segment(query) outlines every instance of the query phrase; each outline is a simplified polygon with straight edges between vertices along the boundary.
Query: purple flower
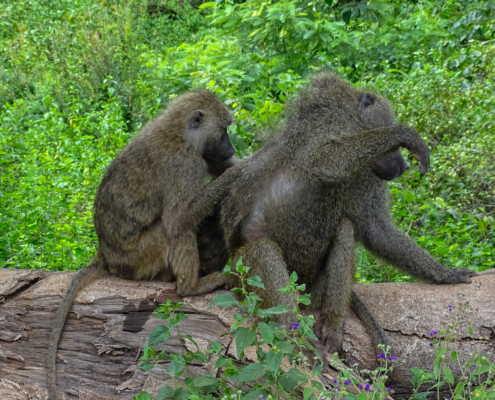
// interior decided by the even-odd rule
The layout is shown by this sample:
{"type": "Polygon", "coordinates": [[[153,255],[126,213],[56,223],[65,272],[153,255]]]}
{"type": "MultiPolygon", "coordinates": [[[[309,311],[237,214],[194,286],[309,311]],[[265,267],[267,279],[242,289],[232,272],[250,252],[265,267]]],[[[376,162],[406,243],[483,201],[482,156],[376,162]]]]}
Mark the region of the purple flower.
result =
{"type": "Polygon", "coordinates": [[[335,383],[337,383],[337,379],[336,378],[332,381],[335,383]]]}
{"type": "Polygon", "coordinates": [[[428,344],[431,346],[429,347],[433,347],[433,344],[432,343],[428,344]]]}
{"type": "Polygon", "coordinates": [[[292,325],[292,329],[296,329],[301,325],[298,323],[293,323],[292,325]]]}
{"type": "Polygon", "coordinates": [[[339,387],[337,386],[336,385],[335,389],[338,393],[339,390],[339,387]]]}
{"type": "Polygon", "coordinates": [[[391,387],[387,387],[387,391],[390,392],[392,390],[391,387]]]}
{"type": "Polygon", "coordinates": [[[438,334],[439,332],[440,331],[436,330],[429,333],[431,334],[428,335],[432,336],[438,334]]]}
{"type": "Polygon", "coordinates": [[[344,383],[346,385],[348,385],[353,382],[349,379],[350,380],[345,380],[344,383]]]}
{"type": "Polygon", "coordinates": [[[449,312],[452,312],[452,305],[449,305],[448,308],[449,308],[449,312]]]}
{"type": "Polygon", "coordinates": [[[363,385],[360,384],[358,387],[360,388],[358,389],[363,389],[363,385]]]}
{"type": "Polygon", "coordinates": [[[277,327],[282,328],[286,326],[284,325],[282,325],[282,324],[277,327]]]}
{"type": "Polygon", "coordinates": [[[376,357],[379,359],[385,359],[386,357],[384,353],[380,354],[376,357]]]}
{"type": "Polygon", "coordinates": [[[370,390],[370,385],[368,382],[365,386],[365,390],[370,390]]]}
{"type": "Polygon", "coordinates": [[[388,358],[390,360],[397,361],[397,357],[394,357],[392,356],[388,358]]]}

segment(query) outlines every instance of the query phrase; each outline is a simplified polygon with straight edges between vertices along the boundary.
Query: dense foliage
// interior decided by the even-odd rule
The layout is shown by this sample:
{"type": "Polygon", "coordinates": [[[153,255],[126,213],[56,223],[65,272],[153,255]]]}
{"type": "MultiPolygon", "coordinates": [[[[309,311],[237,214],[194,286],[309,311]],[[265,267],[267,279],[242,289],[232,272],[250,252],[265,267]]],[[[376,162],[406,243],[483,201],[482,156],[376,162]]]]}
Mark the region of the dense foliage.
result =
{"type": "MultiPolygon", "coordinates": [[[[283,113],[284,104],[315,68],[331,68],[354,83],[378,90],[389,98],[401,121],[415,126],[433,150],[430,174],[420,180],[415,163],[405,151],[412,167],[401,179],[390,183],[391,204],[397,223],[428,251],[447,266],[465,266],[480,271],[495,266],[493,248],[495,241],[495,116],[495,5],[489,1],[452,0],[403,2],[394,0],[377,1],[285,0],[229,0],[212,3],[178,0],[155,2],[140,0],[33,0],[29,2],[15,0],[0,3],[0,267],[37,268],[57,270],[81,268],[92,258],[97,241],[92,225],[92,200],[106,165],[142,125],[164,106],[169,98],[194,86],[212,89],[233,112],[238,123],[229,131],[240,156],[247,156],[262,145],[262,140],[283,113]]],[[[358,252],[358,276],[361,281],[398,281],[412,279],[374,259],[359,247],[358,252]]]]}

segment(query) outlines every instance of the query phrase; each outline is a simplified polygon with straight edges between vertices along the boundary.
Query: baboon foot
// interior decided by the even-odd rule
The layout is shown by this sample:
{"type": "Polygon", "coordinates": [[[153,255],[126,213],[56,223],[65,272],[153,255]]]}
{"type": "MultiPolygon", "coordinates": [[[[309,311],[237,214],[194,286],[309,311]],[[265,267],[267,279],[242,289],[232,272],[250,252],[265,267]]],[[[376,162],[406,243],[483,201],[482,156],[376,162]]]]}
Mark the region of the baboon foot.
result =
{"type": "Polygon", "coordinates": [[[319,345],[327,352],[331,354],[337,353],[341,353],[342,349],[343,339],[343,327],[339,329],[334,328],[334,326],[329,322],[324,320],[317,323],[315,329],[315,334],[319,339],[319,345]]]}
{"type": "Polygon", "coordinates": [[[476,276],[480,275],[475,272],[465,268],[456,268],[451,270],[451,272],[437,283],[442,284],[449,284],[466,283],[470,283],[472,282],[470,278],[476,276]]]}

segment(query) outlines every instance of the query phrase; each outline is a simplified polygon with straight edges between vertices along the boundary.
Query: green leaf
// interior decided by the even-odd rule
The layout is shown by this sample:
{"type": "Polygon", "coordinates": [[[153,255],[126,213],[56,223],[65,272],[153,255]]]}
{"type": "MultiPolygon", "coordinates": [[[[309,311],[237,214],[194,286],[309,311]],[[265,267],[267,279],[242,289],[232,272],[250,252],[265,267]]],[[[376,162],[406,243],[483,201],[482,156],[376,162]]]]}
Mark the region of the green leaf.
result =
{"type": "Polygon", "coordinates": [[[458,383],[455,390],[455,393],[454,393],[456,397],[461,396],[463,395],[464,387],[465,387],[465,383],[458,383]]]}
{"type": "Polygon", "coordinates": [[[266,374],[266,370],[262,364],[256,363],[251,363],[244,368],[241,373],[236,379],[241,381],[244,382],[248,382],[256,380],[260,378],[266,374]]]}
{"type": "Polygon", "coordinates": [[[152,400],[151,397],[151,395],[147,392],[145,391],[141,391],[138,396],[137,399],[138,400],[152,400]]]}
{"type": "Polygon", "coordinates": [[[446,352],[446,348],[444,347],[437,347],[435,350],[435,357],[438,357],[444,355],[446,352]]]}
{"type": "Polygon", "coordinates": [[[279,369],[281,363],[285,355],[284,353],[280,352],[275,352],[272,348],[267,354],[266,359],[267,365],[270,371],[277,373],[279,369]]]}
{"type": "Polygon", "coordinates": [[[230,359],[224,357],[220,355],[220,356],[216,362],[214,366],[215,369],[217,369],[229,364],[230,360],[230,359]]]}
{"type": "Polygon", "coordinates": [[[208,309],[213,307],[216,306],[225,307],[229,307],[234,306],[237,302],[237,301],[231,294],[227,293],[222,293],[217,296],[212,302],[208,309]]]}
{"type": "Polygon", "coordinates": [[[453,385],[454,383],[454,378],[451,369],[448,367],[444,367],[443,370],[444,375],[448,382],[453,385]]]}
{"type": "Polygon", "coordinates": [[[158,392],[156,400],[161,400],[170,399],[174,396],[175,392],[176,391],[172,388],[168,386],[164,386],[166,387],[162,387],[158,392]]]}
{"type": "Polygon", "coordinates": [[[265,342],[269,343],[273,342],[274,336],[274,334],[271,328],[266,323],[262,322],[259,325],[259,329],[262,337],[265,342]]]}
{"type": "Polygon", "coordinates": [[[148,361],[146,361],[141,364],[141,370],[146,371],[151,370],[154,366],[154,364],[148,361]]]}
{"type": "Polygon", "coordinates": [[[478,369],[473,372],[474,375],[479,375],[487,372],[491,370],[493,368],[489,365],[487,366],[485,366],[478,369]]]}
{"type": "Polygon", "coordinates": [[[258,287],[263,289],[266,290],[264,285],[262,282],[260,277],[258,276],[252,276],[254,277],[250,277],[247,279],[247,283],[252,286],[258,287]]]}
{"type": "Polygon", "coordinates": [[[312,395],[314,390],[316,390],[312,387],[305,387],[303,391],[303,396],[304,400],[309,400],[310,396],[312,395]]]}
{"type": "Polygon", "coordinates": [[[288,311],[288,306],[286,305],[280,305],[275,307],[274,307],[264,310],[263,309],[263,313],[269,315],[278,314],[282,314],[288,311]]]}
{"type": "Polygon", "coordinates": [[[223,347],[222,344],[219,343],[213,340],[210,340],[211,346],[213,351],[217,354],[221,351],[222,351],[223,347]]]}
{"type": "Polygon", "coordinates": [[[254,391],[249,393],[242,397],[242,400],[258,400],[261,398],[265,397],[266,398],[268,396],[269,392],[265,390],[256,390],[254,391]]]}
{"type": "Polygon", "coordinates": [[[159,325],[153,330],[148,343],[149,343],[150,346],[160,344],[166,341],[170,336],[170,331],[168,327],[163,325],[159,325]]]}
{"type": "Polygon", "coordinates": [[[216,379],[208,377],[203,377],[201,376],[194,379],[193,383],[195,387],[201,388],[206,387],[219,385],[216,379]]]}
{"type": "Polygon", "coordinates": [[[456,351],[452,351],[451,354],[451,359],[454,364],[457,360],[458,358],[458,352],[456,351]]]}
{"type": "Polygon", "coordinates": [[[193,353],[191,356],[193,359],[201,363],[207,363],[208,361],[208,359],[204,353],[198,351],[198,352],[193,353]]]}
{"type": "Polygon", "coordinates": [[[239,327],[235,334],[235,338],[237,353],[237,357],[240,358],[243,351],[248,347],[253,344],[253,343],[256,338],[256,331],[243,327],[239,327]]]}
{"type": "Polygon", "coordinates": [[[187,400],[191,394],[187,391],[181,388],[177,388],[179,389],[176,389],[173,398],[172,396],[172,400],[187,400]]]}
{"type": "Polygon", "coordinates": [[[175,376],[180,377],[180,376],[183,371],[184,366],[182,362],[176,360],[172,360],[169,366],[169,373],[171,376],[175,376]]]}
{"type": "Polygon", "coordinates": [[[298,278],[297,272],[293,271],[290,276],[290,283],[293,285],[297,282],[298,278]]]}
{"type": "Polygon", "coordinates": [[[467,329],[470,335],[473,335],[474,333],[473,328],[469,326],[468,325],[467,329]]]}
{"type": "Polygon", "coordinates": [[[363,392],[361,392],[356,396],[356,400],[366,400],[368,399],[367,395],[363,392]]]}

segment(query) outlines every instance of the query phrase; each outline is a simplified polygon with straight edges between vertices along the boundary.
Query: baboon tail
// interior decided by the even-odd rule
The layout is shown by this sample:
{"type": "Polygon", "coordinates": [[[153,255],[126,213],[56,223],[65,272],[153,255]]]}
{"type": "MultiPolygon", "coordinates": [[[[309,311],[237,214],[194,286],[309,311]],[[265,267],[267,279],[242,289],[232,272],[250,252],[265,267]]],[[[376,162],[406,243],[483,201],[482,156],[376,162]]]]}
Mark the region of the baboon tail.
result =
{"type": "MultiPolygon", "coordinates": [[[[352,293],[351,304],[351,308],[356,314],[363,324],[371,337],[377,355],[383,352],[377,345],[381,344],[385,345],[385,348],[390,345],[387,335],[365,303],[362,300],[353,290],[352,293]]],[[[400,384],[408,384],[407,378],[395,367],[393,371],[389,371],[388,375],[400,384]]],[[[392,355],[394,355],[392,348],[392,355]]]]}
{"type": "Polygon", "coordinates": [[[365,327],[366,330],[370,335],[377,354],[381,350],[377,347],[380,343],[386,346],[390,345],[387,337],[383,329],[377,321],[372,313],[367,306],[361,299],[353,290],[352,292],[351,305],[351,309],[354,311],[365,327]]]}
{"type": "Polygon", "coordinates": [[[72,281],[62,301],[58,310],[49,341],[49,346],[47,356],[47,380],[48,396],[49,400],[57,400],[56,377],[56,356],[58,344],[65,321],[75,298],[78,292],[88,283],[106,274],[106,262],[97,254],[94,259],[85,267],[80,270],[72,281]]]}

